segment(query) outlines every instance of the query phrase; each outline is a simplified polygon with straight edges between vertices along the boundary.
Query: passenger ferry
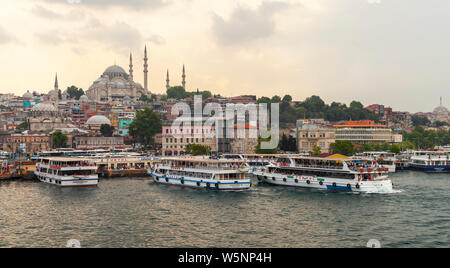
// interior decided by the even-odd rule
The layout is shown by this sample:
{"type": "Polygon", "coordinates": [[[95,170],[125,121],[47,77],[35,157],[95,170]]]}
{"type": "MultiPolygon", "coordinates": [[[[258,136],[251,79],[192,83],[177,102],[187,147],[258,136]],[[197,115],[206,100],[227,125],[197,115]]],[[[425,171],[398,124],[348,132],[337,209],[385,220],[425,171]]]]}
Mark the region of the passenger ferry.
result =
{"type": "Polygon", "coordinates": [[[411,157],[410,163],[409,165],[410,169],[414,170],[427,172],[434,173],[446,173],[450,172],[450,152],[444,152],[422,151],[415,151],[411,157]]]}
{"type": "Polygon", "coordinates": [[[242,160],[229,160],[221,159],[217,160],[204,158],[183,158],[162,158],[160,163],[156,163],[148,170],[148,174],[153,177],[156,182],[162,184],[201,189],[220,191],[241,191],[250,189],[251,185],[251,179],[245,175],[249,168],[244,166],[242,160]]]}
{"type": "Polygon", "coordinates": [[[36,165],[35,176],[41,181],[47,183],[57,185],[63,187],[97,186],[98,182],[97,167],[93,162],[87,159],[79,158],[71,158],[55,157],[47,158],[43,157],[36,165]]]}
{"type": "Polygon", "coordinates": [[[384,168],[372,162],[366,162],[362,160],[321,158],[305,157],[280,157],[276,163],[267,167],[264,171],[259,171],[253,172],[260,182],[261,181],[276,185],[319,189],[337,191],[364,193],[387,193],[393,190],[392,183],[388,176],[388,168],[384,168]]]}
{"type": "Polygon", "coordinates": [[[394,173],[396,172],[396,161],[395,154],[390,152],[363,152],[365,153],[360,153],[356,155],[369,158],[375,161],[380,165],[389,169],[389,172],[394,173]]]}
{"type": "Polygon", "coordinates": [[[263,155],[253,154],[225,154],[221,157],[224,159],[230,159],[235,160],[242,161],[246,167],[247,167],[251,170],[260,170],[269,165],[272,161],[272,157],[263,155]]]}

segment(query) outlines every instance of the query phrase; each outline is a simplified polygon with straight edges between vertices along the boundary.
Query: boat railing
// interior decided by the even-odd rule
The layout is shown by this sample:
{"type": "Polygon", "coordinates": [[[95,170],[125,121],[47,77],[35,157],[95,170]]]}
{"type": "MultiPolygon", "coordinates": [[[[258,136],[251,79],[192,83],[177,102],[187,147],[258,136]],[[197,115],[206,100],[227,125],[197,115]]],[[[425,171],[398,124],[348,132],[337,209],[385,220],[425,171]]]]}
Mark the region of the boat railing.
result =
{"type": "Polygon", "coordinates": [[[240,165],[232,166],[193,166],[173,165],[166,165],[162,164],[164,165],[156,165],[155,168],[162,167],[175,170],[182,170],[189,169],[204,170],[215,171],[228,170],[226,171],[235,170],[240,170],[246,168],[243,166],[238,166],[240,165]]]}
{"type": "MultiPolygon", "coordinates": [[[[340,166],[322,165],[311,165],[295,164],[295,167],[304,168],[322,169],[328,169],[339,170],[343,170],[344,168],[344,166],[340,166]]],[[[289,164],[287,165],[278,165],[281,167],[291,166],[289,164]]]]}

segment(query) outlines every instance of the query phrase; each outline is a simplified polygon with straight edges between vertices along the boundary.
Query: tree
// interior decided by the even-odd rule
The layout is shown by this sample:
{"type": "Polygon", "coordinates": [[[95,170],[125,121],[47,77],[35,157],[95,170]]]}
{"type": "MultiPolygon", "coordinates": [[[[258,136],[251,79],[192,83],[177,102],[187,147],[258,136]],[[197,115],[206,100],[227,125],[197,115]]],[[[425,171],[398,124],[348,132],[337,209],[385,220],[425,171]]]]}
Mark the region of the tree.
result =
{"type": "Polygon", "coordinates": [[[266,142],[270,141],[270,138],[264,139],[260,137],[258,139],[258,143],[255,149],[256,154],[276,154],[278,151],[278,147],[271,149],[261,149],[261,142],[266,142]]]}
{"type": "Polygon", "coordinates": [[[285,95],[282,100],[282,102],[286,103],[290,103],[292,101],[292,97],[289,95],[285,95]]]}
{"type": "Polygon", "coordinates": [[[341,154],[347,156],[353,156],[355,153],[355,149],[353,144],[349,141],[339,141],[339,140],[332,144],[331,143],[331,148],[333,153],[336,154],[341,154]]]}
{"type": "Polygon", "coordinates": [[[281,97],[276,95],[272,97],[271,102],[274,103],[280,103],[281,101],[281,97]]]}
{"type": "Polygon", "coordinates": [[[271,103],[271,99],[267,97],[262,97],[257,100],[258,104],[263,103],[269,104],[271,103]]]}
{"type": "Polygon", "coordinates": [[[100,133],[101,131],[102,136],[107,137],[112,137],[115,130],[116,129],[112,126],[108,124],[102,124],[100,128],[100,133]]]}
{"type": "Polygon", "coordinates": [[[416,115],[412,115],[411,118],[411,119],[413,126],[417,127],[418,126],[427,126],[431,123],[429,119],[425,116],[416,115]]]}
{"type": "Polygon", "coordinates": [[[76,98],[74,99],[79,100],[80,97],[84,95],[84,92],[82,88],[78,88],[78,87],[72,85],[72,86],[67,88],[67,93],[71,99],[76,98]]]}
{"type": "Polygon", "coordinates": [[[207,155],[210,153],[211,149],[209,146],[205,146],[197,144],[190,144],[186,146],[186,154],[190,154],[194,156],[207,155]]]}
{"type": "Polygon", "coordinates": [[[321,152],[321,148],[318,146],[316,145],[313,147],[312,156],[316,157],[320,156],[321,152]]]}
{"type": "Polygon", "coordinates": [[[52,140],[53,148],[66,148],[67,146],[68,137],[59,130],[56,130],[52,135],[52,140]]]}
{"type": "Polygon", "coordinates": [[[26,121],[22,123],[18,126],[17,127],[18,130],[23,130],[21,131],[29,129],[29,125],[27,121],[26,121]]]}
{"type": "Polygon", "coordinates": [[[443,130],[438,131],[428,130],[427,131],[421,127],[416,127],[412,133],[403,132],[403,146],[413,144],[415,149],[425,149],[432,148],[438,146],[446,145],[450,144],[450,132],[443,130]]]}
{"type": "Polygon", "coordinates": [[[185,90],[182,86],[174,86],[176,87],[172,87],[168,89],[167,90],[167,98],[172,99],[177,99],[177,100],[186,98],[188,95],[185,90]]]}
{"type": "Polygon", "coordinates": [[[132,135],[134,143],[139,143],[145,147],[154,148],[154,137],[157,133],[161,133],[162,123],[161,119],[158,114],[153,111],[153,110],[149,108],[145,108],[144,110],[138,110],[136,113],[136,118],[129,126],[129,133],[131,137],[132,135]]]}
{"type": "Polygon", "coordinates": [[[154,101],[154,98],[149,98],[147,95],[143,94],[139,99],[139,101],[148,102],[150,103],[154,101]]]}

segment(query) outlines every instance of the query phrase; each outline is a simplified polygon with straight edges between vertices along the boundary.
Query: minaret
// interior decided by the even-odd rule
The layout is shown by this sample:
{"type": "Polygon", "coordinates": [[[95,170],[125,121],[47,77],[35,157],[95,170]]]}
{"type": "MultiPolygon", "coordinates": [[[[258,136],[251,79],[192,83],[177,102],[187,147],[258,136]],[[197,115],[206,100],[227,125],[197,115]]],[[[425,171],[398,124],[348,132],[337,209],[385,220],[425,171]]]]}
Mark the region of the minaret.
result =
{"type": "Polygon", "coordinates": [[[170,85],[169,72],[167,69],[166,87],[167,91],[170,87],[170,85]]]}
{"type": "Polygon", "coordinates": [[[440,98],[440,107],[443,107],[442,95],[440,98]]]}
{"type": "Polygon", "coordinates": [[[55,106],[58,110],[59,104],[59,90],[58,79],[57,74],[56,72],[55,79],[54,89],[55,93],[54,92],[55,96],[55,106]]]}
{"type": "Polygon", "coordinates": [[[130,62],[129,69],[130,67],[129,72],[129,77],[130,81],[133,81],[133,66],[132,59],[132,55],[130,52],[130,62]]]}
{"type": "Polygon", "coordinates": [[[54,88],[56,92],[59,88],[58,81],[58,79],[57,74],[56,72],[55,79],[55,81],[54,88]]]}
{"type": "Polygon", "coordinates": [[[182,86],[185,90],[186,88],[186,76],[185,71],[185,67],[183,64],[183,68],[182,81],[182,86]]]}
{"type": "Polygon", "coordinates": [[[147,49],[145,45],[144,58],[144,87],[145,91],[148,91],[148,64],[147,49]]]}

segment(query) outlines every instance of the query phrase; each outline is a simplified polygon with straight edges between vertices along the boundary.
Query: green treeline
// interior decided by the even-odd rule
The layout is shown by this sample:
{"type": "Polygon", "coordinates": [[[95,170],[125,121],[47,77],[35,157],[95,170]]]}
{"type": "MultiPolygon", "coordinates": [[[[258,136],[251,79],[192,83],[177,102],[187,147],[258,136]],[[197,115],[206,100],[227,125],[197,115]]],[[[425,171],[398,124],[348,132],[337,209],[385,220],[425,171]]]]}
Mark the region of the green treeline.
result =
{"type": "Polygon", "coordinates": [[[319,96],[311,96],[302,102],[298,102],[291,106],[292,96],[287,95],[282,98],[278,96],[275,96],[271,98],[265,97],[258,98],[258,103],[280,103],[280,125],[285,126],[288,124],[295,124],[296,120],[300,118],[305,119],[321,118],[332,122],[350,120],[372,120],[377,121],[379,120],[379,116],[370,111],[366,110],[361,102],[355,101],[351,102],[350,107],[343,103],[333,102],[330,105],[325,103],[319,96]]]}

